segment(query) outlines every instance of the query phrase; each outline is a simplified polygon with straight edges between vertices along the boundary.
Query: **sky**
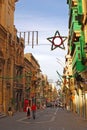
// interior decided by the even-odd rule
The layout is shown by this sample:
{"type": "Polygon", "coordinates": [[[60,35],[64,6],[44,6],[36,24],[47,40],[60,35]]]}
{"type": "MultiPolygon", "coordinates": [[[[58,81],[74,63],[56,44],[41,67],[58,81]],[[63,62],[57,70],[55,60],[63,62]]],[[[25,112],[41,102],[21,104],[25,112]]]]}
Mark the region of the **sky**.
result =
{"type": "Polygon", "coordinates": [[[25,48],[24,52],[27,53],[32,53],[38,62],[40,66],[42,73],[47,75],[49,80],[50,81],[55,83],[59,78],[59,77],[56,71],[58,71],[62,76],[63,72],[63,68],[65,63],[65,56],[67,53],[67,40],[64,42],[65,50],[63,49],[57,48],[53,50],[51,50],[51,45],[53,44],[46,39],[54,36],[56,31],[58,30],[61,36],[68,36],[68,9],[67,0],[18,0],[20,1],[16,2],[15,13],[14,24],[19,32],[36,31],[38,31],[38,45],[36,45],[34,37],[34,47],[32,48],[31,44],[32,44],[30,40],[30,45],[27,45],[27,40],[25,44],[25,48]]]}

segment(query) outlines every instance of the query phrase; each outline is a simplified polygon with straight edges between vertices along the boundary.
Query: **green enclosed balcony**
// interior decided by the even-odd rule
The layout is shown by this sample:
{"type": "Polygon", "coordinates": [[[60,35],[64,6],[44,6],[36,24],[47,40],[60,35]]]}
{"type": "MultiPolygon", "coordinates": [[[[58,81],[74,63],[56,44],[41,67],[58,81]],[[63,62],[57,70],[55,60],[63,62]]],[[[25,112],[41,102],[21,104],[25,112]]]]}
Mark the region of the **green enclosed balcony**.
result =
{"type": "Polygon", "coordinates": [[[67,0],[67,4],[69,4],[69,9],[73,9],[71,8],[78,6],[78,14],[82,14],[82,0],[67,0]]]}
{"type": "Polygon", "coordinates": [[[75,33],[77,37],[79,35],[80,37],[81,29],[81,25],[78,24],[78,22],[74,22],[71,24],[70,31],[70,35],[72,38],[75,33]]]}
{"type": "Polygon", "coordinates": [[[69,8],[77,6],[78,2],[78,0],[67,0],[67,4],[69,4],[69,8]]]}
{"type": "Polygon", "coordinates": [[[86,67],[82,64],[82,59],[81,48],[80,43],[77,44],[76,42],[76,48],[75,48],[72,60],[72,69],[78,72],[82,72],[86,67]]]}

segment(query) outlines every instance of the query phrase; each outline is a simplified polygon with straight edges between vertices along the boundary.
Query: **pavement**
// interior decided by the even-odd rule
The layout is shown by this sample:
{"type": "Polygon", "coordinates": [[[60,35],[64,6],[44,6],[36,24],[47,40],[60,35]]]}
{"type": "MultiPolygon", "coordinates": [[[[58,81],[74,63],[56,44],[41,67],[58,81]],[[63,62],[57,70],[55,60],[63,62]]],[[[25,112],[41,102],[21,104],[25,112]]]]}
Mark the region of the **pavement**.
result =
{"type": "Polygon", "coordinates": [[[0,113],[0,119],[5,117],[7,116],[3,113],[0,113]]]}
{"type": "Polygon", "coordinates": [[[69,111],[57,108],[48,108],[45,110],[38,110],[37,113],[35,121],[32,117],[29,119],[28,119],[25,112],[17,112],[12,116],[5,117],[0,119],[0,129],[7,130],[87,130],[87,120],[86,120],[75,113],[75,114],[69,111]]]}

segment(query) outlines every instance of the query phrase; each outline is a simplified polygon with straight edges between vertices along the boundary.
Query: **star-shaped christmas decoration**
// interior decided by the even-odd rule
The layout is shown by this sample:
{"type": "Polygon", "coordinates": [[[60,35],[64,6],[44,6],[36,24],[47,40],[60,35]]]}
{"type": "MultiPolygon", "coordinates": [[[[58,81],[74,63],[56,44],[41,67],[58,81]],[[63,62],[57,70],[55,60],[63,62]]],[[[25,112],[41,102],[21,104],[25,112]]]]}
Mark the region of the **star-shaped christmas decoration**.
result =
{"type": "Polygon", "coordinates": [[[62,82],[59,80],[57,80],[56,83],[57,87],[59,85],[60,87],[62,82]]]}
{"type": "Polygon", "coordinates": [[[47,40],[51,42],[52,43],[51,50],[53,50],[57,48],[58,47],[62,49],[65,49],[64,43],[67,38],[66,36],[61,36],[59,32],[60,31],[56,31],[54,36],[52,37],[47,38],[47,40]]]}

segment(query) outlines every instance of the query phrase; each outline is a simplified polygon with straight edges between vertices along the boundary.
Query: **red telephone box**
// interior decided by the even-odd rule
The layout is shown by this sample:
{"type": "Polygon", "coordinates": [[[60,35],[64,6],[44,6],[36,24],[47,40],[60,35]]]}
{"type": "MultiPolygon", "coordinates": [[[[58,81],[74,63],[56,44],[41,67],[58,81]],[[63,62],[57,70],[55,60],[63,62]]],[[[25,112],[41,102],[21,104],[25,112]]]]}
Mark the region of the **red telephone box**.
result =
{"type": "Polygon", "coordinates": [[[25,99],[24,102],[24,112],[26,112],[27,105],[29,104],[29,100],[27,99],[25,99]]]}

